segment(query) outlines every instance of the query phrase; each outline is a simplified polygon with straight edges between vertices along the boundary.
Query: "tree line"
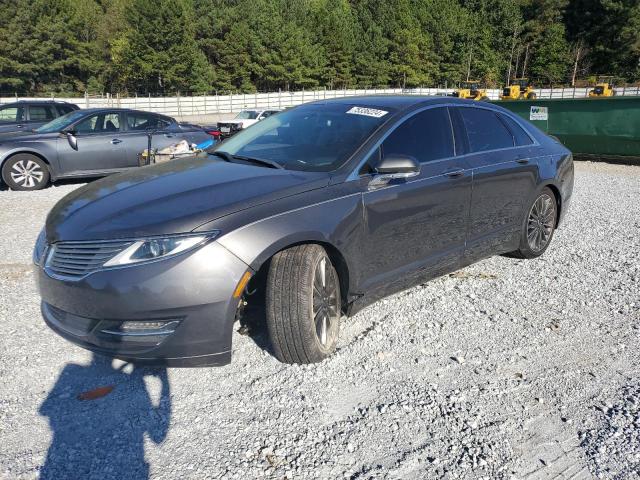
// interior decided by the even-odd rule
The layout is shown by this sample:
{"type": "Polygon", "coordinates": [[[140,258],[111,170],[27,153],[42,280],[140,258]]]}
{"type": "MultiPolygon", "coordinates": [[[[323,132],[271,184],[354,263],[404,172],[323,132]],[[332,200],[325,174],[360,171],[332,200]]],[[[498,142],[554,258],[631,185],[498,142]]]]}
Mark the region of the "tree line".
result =
{"type": "Polygon", "coordinates": [[[616,75],[622,83],[640,79],[640,0],[0,0],[0,92],[26,94],[120,93],[125,94],[202,93],[227,91],[244,92],[326,88],[330,89],[386,87],[451,86],[470,78],[491,86],[503,85],[510,77],[529,76],[541,84],[570,85],[597,73],[616,75]]]}

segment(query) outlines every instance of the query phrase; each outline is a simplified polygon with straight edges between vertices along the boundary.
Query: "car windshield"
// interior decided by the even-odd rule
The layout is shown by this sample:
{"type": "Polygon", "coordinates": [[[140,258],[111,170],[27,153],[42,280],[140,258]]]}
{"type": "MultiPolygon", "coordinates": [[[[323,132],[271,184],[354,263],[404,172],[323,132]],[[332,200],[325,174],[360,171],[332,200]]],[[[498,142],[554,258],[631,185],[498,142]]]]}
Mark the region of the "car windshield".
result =
{"type": "Polygon", "coordinates": [[[213,149],[234,156],[266,160],[277,163],[286,169],[308,171],[331,171],[340,167],[356,150],[390,115],[391,109],[386,108],[356,106],[347,104],[330,103],[305,105],[275,114],[232,137],[213,149]]]}
{"type": "Polygon", "coordinates": [[[36,133],[51,133],[58,132],[66,128],[73,123],[81,118],[87,113],[79,110],[77,111],[73,111],[55,119],[35,130],[36,133]]]}
{"type": "Polygon", "coordinates": [[[252,120],[257,118],[258,116],[258,112],[256,111],[252,111],[244,110],[246,111],[242,111],[234,118],[237,119],[250,119],[252,120]]]}

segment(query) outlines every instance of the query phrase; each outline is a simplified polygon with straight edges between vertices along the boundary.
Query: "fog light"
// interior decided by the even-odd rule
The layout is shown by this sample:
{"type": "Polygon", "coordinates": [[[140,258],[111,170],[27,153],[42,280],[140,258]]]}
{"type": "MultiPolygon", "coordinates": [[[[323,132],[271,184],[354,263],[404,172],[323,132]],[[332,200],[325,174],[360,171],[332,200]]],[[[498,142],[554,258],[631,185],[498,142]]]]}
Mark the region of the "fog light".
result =
{"type": "Polygon", "coordinates": [[[101,330],[102,333],[124,336],[142,336],[169,335],[175,331],[180,322],[179,320],[166,320],[162,321],[127,321],[123,322],[117,326],[110,326],[107,328],[101,330]]]}

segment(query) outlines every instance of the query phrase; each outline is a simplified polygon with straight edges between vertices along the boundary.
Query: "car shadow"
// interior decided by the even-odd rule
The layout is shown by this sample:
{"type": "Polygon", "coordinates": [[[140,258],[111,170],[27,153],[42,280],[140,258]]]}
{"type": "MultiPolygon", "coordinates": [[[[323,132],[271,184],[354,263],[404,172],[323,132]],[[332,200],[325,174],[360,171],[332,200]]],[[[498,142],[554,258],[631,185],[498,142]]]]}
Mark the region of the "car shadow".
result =
{"type": "Polygon", "coordinates": [[[171,409],[170,389],[166,368],[138,367],[125,363],[119,368],[112,366],[112,359],[94,354],[90,365],[67,364],[60,373],[58,379],[39,409],[40,415],[47,417],[53,434],[44,465],[40,469],[38,479],[98,478],[103,479],[149,479],[149,464],[145,461],[144,447],[145,437],[157,444],[165,439],[170,425],[171,409]]]}

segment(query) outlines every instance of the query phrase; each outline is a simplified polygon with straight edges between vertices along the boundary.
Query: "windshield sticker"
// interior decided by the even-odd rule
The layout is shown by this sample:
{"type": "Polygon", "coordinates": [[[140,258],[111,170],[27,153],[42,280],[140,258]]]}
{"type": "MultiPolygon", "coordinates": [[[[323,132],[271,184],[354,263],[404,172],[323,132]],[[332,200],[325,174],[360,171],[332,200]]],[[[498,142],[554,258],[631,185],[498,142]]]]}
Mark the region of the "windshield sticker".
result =
{"type": "Polygon", "coordinates": [[[387,114],[387,111],[370,108],[358,107],[353,107],[345,113],[350,114],[362,115],[371,117],[380,118],[387,114]]]}

